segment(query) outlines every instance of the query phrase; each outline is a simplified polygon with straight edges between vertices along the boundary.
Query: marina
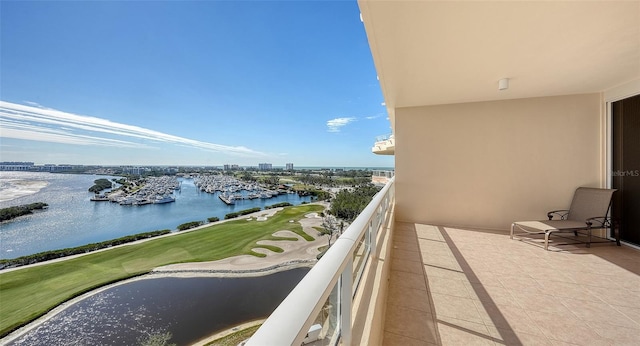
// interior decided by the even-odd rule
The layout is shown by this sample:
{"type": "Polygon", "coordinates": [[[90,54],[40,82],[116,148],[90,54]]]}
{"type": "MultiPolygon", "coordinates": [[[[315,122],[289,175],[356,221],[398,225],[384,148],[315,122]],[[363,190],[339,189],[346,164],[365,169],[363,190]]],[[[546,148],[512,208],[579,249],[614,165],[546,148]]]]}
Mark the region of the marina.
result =
{"type": "MultiPolygon", "coordinates": [[[[96,202],[108,201],[126,206],[138,206],[152,204],[159,204],[175,202],[174,193],[182,188],[178,178],[169,176],[160,177],[148,177],[141,182],[133,181],[132,186],[126,187],[113,185],[114,189],[103,194],[96,193],[90,200],[96,202]]],[[[193,179],[195,185],[200,191],[212,194],[217,194],[219,199],[227,205],[234,205],[238,200],[269,199],[282,194],[293,193],[288,185],[281,185],[274,189],[270,189],[257,183],[247,183],[232,177],[221,175],[196,175],[193,179]]]]}
{"type": "Polygon", "coordinates": [[[277,196],[281,194],[294,194],[288,185],[280,185],[275,189],[270,189],[255,182],[249,183],[241,181],[235,178],[222,175],[204,175],[194,178],[195,185],[202,191],[209,193],[219,193],[219,199],[228,205],[234,205],[236,200],[255,199],[269,199],[277,196]]]}
{"type": "Polygon", "coordinates": [[[159,177],[151,177],[144,179],[143,185],[138,186],[136,182],[132,182],[132,186],[128,187],[120,186],[118,187],[116,183],[111,184],[115,189],[102,194],[97,193],[89,200],[96,202],[107,201],[123,205],[138,206],[150,204],[161,204],[175,202],[173,195],[176,190],[180,190],[180,183],[176,177],[165,176],[159,177]]]}

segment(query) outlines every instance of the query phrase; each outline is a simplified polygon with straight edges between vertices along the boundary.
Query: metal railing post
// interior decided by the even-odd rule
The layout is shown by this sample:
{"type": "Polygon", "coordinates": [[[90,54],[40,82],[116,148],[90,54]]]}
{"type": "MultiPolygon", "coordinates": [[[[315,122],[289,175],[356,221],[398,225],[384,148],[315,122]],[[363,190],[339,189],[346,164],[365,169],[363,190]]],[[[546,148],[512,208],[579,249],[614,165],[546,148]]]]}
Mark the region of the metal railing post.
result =
{"type": "Polygon", "coordinates": [[[352,289],[353,281],[352,283],[353,261],[351,258],[348,262],[344,270],[341,275],[340,284],[341,284],[340,291],[340,317],[341,339],[342,345],[351,345],[351,315],[353,294],[352,289]]]}

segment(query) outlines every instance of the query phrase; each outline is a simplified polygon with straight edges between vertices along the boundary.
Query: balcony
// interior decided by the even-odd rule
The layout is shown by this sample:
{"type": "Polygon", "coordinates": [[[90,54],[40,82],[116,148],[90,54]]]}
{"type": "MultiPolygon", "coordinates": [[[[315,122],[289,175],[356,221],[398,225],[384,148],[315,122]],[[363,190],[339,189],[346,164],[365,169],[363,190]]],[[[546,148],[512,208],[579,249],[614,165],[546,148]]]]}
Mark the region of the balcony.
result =
{"type": "Polygon", "coordinates": [[[374,145],[372,148],[372,153],[380,155],[394,155],[395,151],[395,139],[393,133],[388,135],[378,136],[374,145]]]}
{"type": "Polygon", "coordinates": [[[507,232],[463,229],[394,221],[395,197],[395,177],[389,182],[249,341],[246,345],[299,345],[304,342],[313,345],[455,345],[463,344],[538,345],[574,344],[581,345],[636,345],[640,334],[640,252],[627,246],[619,247],[609,244],[593,245],[589,250],[582,245],[556,245],[546,252],[533,242],[510,240],[507,232]],[[316,333],[310,341],[306,333],[315,329],[316,333]]]}
{"type": "Polygon", "coordinates": [[[511,240],[506,233],[454,228],[408,223],[397,223],[394,228],[391,270],[385,317],[384,345],[457,345],[462,344],[495,345],[547,345],[566,344],[589,345],[629,345],[638,343],[640,334],[640,252],[627,246],[619,247],[609,244],[594,245],[589,250],[582,244],[557,246],[551,252],[526,242],[511,240]]]}
{"type": "Polygon", "coordinates": [[[395,174],[395,171],[391,170],[373,170],[372,173],[372,181],[371,179],[372,184],[379,186],[383,186],[387,184],[395,174]]]}

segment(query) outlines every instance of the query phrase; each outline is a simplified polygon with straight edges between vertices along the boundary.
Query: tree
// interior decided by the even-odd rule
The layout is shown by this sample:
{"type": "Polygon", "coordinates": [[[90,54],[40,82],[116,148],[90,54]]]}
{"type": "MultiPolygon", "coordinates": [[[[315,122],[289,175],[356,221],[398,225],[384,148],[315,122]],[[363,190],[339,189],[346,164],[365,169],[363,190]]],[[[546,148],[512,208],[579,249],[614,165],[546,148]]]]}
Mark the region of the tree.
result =
{"type": "Polygon", "coordinates": [[[306,172],[298,179],[303,183],[306,184],[311,184],[312,179],[310,174],[306,172]]]}
{"type": "Polygon", "coordinates": [[[331,214],[332,214],[341,219],[351,222],[360,214],[371,200],[372,198],[380,189],[369,183],[356,187],[353,191],[343,190],[336,194],[331,203],[331,214]]]}
{"type": "Polygon", "coordinates": [[[319,231],[321,235],[327,235],[328,237],[328,245],[331,246],[331,239],[333,235],[338,229],[339,227],[337,219],[332,215],[325,215],[327,216],[323,217],[322,224],[323,230],[319,231]]]}
{"type": "Polygon", "coordinates": [[[272,185],[278,185],[280,180],[281,179],[277,176],[272,174],[273,175],[265,176],[262,179],[265,184],[272,185]]]}
{"type": "Polygon", "coordinates": [[[245,171],[240,178],[241,179],[245,181],[251,182],[255,182],[256,180],[256,178],[249,172],[245,171]]]}

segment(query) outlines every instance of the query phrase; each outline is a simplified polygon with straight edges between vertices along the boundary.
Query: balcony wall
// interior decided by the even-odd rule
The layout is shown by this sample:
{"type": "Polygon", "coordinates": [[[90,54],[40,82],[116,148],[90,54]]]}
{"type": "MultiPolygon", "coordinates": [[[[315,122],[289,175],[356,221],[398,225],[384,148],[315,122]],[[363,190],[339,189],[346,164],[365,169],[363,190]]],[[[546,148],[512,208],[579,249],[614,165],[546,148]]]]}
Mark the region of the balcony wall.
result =
{"type": "Polygon", "coordinates": [[[547,210],[568,208],[575,188],[579,186],[603,187],[605,180],[604,146],[605,126],[603,107],[600,94],[577,95],[404,108],[396,108],[396,136],[402,139],[396,149],[396,219],[400,221],[490,229],[507,229],[513,220],[544,218],[547,210]]]}

